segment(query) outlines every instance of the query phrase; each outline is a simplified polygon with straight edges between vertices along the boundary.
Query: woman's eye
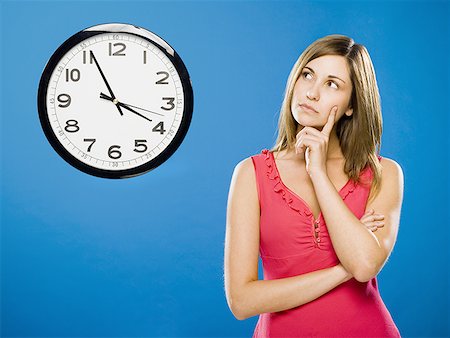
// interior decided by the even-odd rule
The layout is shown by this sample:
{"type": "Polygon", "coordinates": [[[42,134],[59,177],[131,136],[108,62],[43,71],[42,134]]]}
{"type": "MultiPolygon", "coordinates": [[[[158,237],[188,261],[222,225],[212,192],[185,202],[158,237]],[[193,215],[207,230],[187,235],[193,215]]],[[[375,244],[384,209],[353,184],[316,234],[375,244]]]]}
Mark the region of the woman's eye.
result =
{"type": "Polygon", "coordinates": [[[331,81],[328,82],[331,83],[335,85],[336,89],[340,88],[339,87],[335,82],[331,81]]]}
{"type": "MultiPolygon", "coordinates": [[[[311,75],[311,73],[306,71],[302,73],[303,78],[306,78],[307,75],[311,75]]],[[[329,81],[329,83],[334,84],[335,88],[335,89],[339,89],[339,86],[333,81],[329,81]]]]}
{"type": "Polygon", "coordinates": [[[310,75],[310,73],[305,71],[305,72],[302,73],[303,77],[306,78],[306,75],[310,75]]]}

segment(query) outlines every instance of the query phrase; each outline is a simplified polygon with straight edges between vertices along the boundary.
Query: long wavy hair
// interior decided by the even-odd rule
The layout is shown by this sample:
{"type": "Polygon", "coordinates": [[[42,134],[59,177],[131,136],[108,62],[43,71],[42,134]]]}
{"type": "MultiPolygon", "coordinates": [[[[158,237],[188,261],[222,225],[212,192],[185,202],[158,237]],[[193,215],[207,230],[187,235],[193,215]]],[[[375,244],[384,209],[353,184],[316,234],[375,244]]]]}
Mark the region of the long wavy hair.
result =
{"type": "Polygon", "coordinates": [[[291,103],[294,86],[305,65],[312,60],[325,55],[336,55],[345,57],[350,70],[350,76],[353,87],[350,102],[353,112],[352,116],[343,115],[335,125],[337,135],[342,152],[345,158],[344,171],[351,180],[366,185],[371,182],[362,182],[360,178],[360,172],[368,166],[372,167],[373,177],[369,201],[378,194],[381,184],[381,173],[382,167],[377,157],[381,146],[382,120],[380,97],[373,65],[367,49],[363,45],[355,43],[353,39],[344,35],[333,34],[320,38],[307,47],[295,63],[290,73],[287,83],[278,123],[278,135],[275,145],[271,150],[279,152],[287,148],[292,150],[295,146],[298,123],[295,120],[291,111],[291,103]]]}

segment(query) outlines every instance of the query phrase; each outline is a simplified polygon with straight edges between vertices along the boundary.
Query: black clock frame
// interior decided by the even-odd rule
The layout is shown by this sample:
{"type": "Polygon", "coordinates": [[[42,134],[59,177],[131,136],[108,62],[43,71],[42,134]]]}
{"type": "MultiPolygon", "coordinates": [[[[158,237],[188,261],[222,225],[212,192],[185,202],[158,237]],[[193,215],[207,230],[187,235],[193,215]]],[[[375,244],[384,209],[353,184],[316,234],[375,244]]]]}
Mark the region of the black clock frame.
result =
{"type": "Polygon", "coordinates": [[[128,24],[120,23],[112,23],[97,26],[110,26],[108,29],[96,30],[90,30],[98,25],[85,29],[75,34],[65,41],[52,55],[46,65],[40,80],[37,98],[37,102],[40,122],[44,132],[49,142],[56,152],[67,162],[74,167],[88,174],[99,177],[113,179],[134,177],[148,172],[154,169],[169,159],[180,146],[187,133],[192,119],[193,109],[193,92],[190,77],[186,68],[181,58],[172,47],[166,41],[156,34],[151,32],[167,44],[173,51],[173,55],[157,42],[146,36],[135,32],[123,31],[117,27],[128,26],[138,30],[143,28],[128,24]],[[110,170],[102,169],[90,166],[73,156],[59,141],[51,126],[47,111],[47,91],[50,78],[56,66],[61,59],[71,48],[85,40],[95,35],[103,34],[104,33],[124,33],[138,36],[150,42],[158,47],[170,60],[174,66],[180,77],[184,95],[184,104],[182,121],[178,130],[171,142],[160,154],[148,162],[133,168],[121,170],[110,170]]]}

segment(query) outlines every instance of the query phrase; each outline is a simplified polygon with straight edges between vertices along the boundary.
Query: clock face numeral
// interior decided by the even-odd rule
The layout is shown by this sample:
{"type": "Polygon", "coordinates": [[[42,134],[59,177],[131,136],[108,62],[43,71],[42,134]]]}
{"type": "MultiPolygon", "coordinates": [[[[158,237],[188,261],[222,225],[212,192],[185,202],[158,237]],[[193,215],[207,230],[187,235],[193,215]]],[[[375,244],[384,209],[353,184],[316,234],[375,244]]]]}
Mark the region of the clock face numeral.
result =
{"type": "Polygon", "coordinates": [[[66,108],[70,105],[71,101],[71,99],[70,95],[66,94],[59,94],[57,98],[58,102],[60,102],[61,103],[57,105],[62,108],[66,108]]]}
{"type": "Polygon", "coordinates": [[[112,145],[108,150],[108,156],[112,159],[119,159],[122,155],[122,153],[117,149],[120,149],[120,146],[118,145],[112,145]]]}
{"type": "Polygon", "coordinates": [[[79,131],[78,121],[76,120],[67,120],[66,123],[65,130],[70,133],[74,133],[79,131]]]}
{"type": "Polygon", "coordinates": [[[146,140],[135,140],[135,147],[134,151],[140,153],[146,152],[147,150],[147,145],[145,143],[148,141],[146,140]],[[139,147],[141,147],[141,149],[136,149],[139,147]]]}
{"type": "Polygon", "coordinates": [[[83,64],[86,64],[87,62],[88,57],[89,59],[89,63],[92,64],[93,64],[94,60],[93,61],[92,53],[91,55],[89,50],[89,52],[85,50],[83,52],[83,64]]]}
{"type": "Polygon", "coordinates": [[[153,128],[152,127],[152,131],[157,132],[161,133],[159,134],[165,134],[163,133],[167,131],[164,128],[164,122],[162,121],[160,122],[153,128]]]}
{"type": "Polygon", "coordinates": [[[176,107],[175,106],[174,102],[175,98],[171,97],[164,97],[161,99],[169,101],[166,103],[170,105],[170,107],[168,108],[161,106],[161,109],[167,110],[171,110],[176,107]]]}
{"type": "Polygon", "coordinates": [[[93,145],[96,141],[96,139],[86,139],[86,138],[82,141],[87,142],[93,142],[88,146],[87,151],[88,152],[90,152],[93,145]]]}
{"type": "Polygon", "coordinates": [[[169,84],[169,82],[165,82],[169,77],[169,73],[164,71],[160,71],[156,73],[157,75],[164,74],[164,77],[161,79],[155,82],[155,84],[169,84]]]}
{"type": "Polygon", "coordinates": [[[123,52],[126,48],[126,46],[124,43],[119,42],[115,43],[109,43],[109,56],[125,56],[126,54],[121,52],[123,52]],[[113,53],[113,45],[115,50],[113,53]]]}
{"type": "Polygon", "coordinates": [[[67,69],[66,70],[66,82],[69,82],[70,80],[74,82],[76,82],[80,80],[80,72],[77,68],[71,70],[67,69]]]}

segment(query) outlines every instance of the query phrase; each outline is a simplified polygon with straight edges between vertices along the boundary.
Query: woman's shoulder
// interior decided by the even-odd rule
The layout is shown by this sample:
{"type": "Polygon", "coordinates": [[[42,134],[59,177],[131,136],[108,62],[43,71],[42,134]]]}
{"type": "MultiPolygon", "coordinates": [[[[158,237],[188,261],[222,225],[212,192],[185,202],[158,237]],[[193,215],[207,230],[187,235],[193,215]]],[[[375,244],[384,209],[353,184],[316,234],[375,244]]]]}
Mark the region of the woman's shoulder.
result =
{"type": "MultiPolygon", "coordinates": [[[[404,176],[402,168],[398,162],[394,159],[383,156],[377,155],[380,163],[381,171],[381,180],[383,183],[380,189],[388,189],[388,191],[392,191],[392,189],[403,189],[404,180],[404,176]]],[[[369,167],[370,176],[373,176],[373,169],[369,167]]]]}
{"type": "Polygon", "coordinates": [[[244,158],[239,161],[235,166],[234,170],[236,174],[248,176],[253,174],[258,164],[262,165],[269,160],[270,156],[269,152],[271,151],[267,148],[262,148],[259,152],[255,153],[244,158]]]}
{"type": "Polygon", "coordinates": [[[262,148],[259,152],[255,153],[252,154],[247,157],[244,158],[237,163],[236,167],[239,166],[250,167],[252,163],[253,162],[267,158],[269,158],[271,150],[267,148],[262,148]]]}
{"type": "Polygon", "coordinates": [[[395,176],[400,177],[398,176],[403,176],[403,171],[401,165],[395,160],[394,159],[379,155],[378,158],[380,159],[380,163],[382,167],[382,173],[383,177],[386,176],[391,176],[389,177],[395,176]]]}
{"type": "Polygon", "coordinates": [[[400,169],[401,171],[401,167],[399,163],[395,160],[391,158],[387,157],[383,155],[378,154],[377,157],[378,158],[383,169],[384,169],[386,166],[387,170],[391,170],[400,169]]]}
{"type": "Polygon", "coordinates": [[[240,160],[239,161],[235,166],[234,171],[235,175],[246,176],[250,175],[254,170],[254,158],[262,154],[260,153],[256,154],[254,154],[246,157],[240,160]]]}
{"type": "Polygon", "coordinates": [[[249,191],[257,191],[256,187],[257,177],[257,163],[259,161],[254,158],[260,154],[254,154],[256,155],[251,155],[240,160],[235,166],[232,174],[231,185],[236,187],[239,186],[239,189],[245,193],[249,191]]]}

